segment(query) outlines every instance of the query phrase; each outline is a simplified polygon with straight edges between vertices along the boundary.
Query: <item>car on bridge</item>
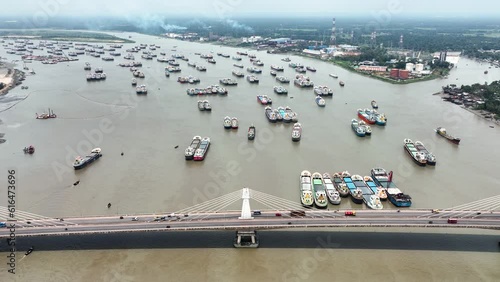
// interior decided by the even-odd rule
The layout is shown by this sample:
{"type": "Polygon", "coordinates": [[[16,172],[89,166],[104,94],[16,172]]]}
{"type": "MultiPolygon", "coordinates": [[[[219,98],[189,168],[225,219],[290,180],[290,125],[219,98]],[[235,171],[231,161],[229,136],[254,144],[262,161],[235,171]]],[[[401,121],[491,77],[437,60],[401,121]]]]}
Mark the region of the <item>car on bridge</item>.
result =
{"type": "Polygon", "coordinates": [[[355,216],[356,215],[356,211],[348,210],[350,211],[345,211],[345,216],[355,216]]]}
{"type": "Polygon", "coordinates": [[[458,219],[454,218],[448,218],[448,223],[452,224],[456,224],[458,221],[458,219]]]}
{"type": "Polygon", "coordinates": [[[6,227],[6,222],[0,222],[0,228],[6,227]]]}

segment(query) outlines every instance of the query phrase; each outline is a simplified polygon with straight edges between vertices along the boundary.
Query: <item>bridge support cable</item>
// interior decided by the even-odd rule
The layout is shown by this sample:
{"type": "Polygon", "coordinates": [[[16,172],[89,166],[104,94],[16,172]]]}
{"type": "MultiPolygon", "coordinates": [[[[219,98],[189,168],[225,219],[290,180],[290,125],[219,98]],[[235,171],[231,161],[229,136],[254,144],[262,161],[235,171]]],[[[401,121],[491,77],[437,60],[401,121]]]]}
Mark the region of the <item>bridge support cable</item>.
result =
{"type": "MultiPolygon", "coordinates": [[[[54,225],[58,225],[62,226],[75,224],[67,221],[62,222],[58,219],[48,217],[32,213],[19,210],[16,210],[15,215],[15,219],[19,221],[19,224],[22,224],[22,221],[26,222],[29,221],[31,222],[30,226],[34,226],[41,225],[39,226],[54,225]]],[[[7,207],[0,206],[0,221],[7,221],[10,217],[10,213],[7,207]]]]}
{"type": "Polygon", "coordinates": [[[461,210],[470,209],[478,205],[480,205],[483,203],[489,202],[494,203],[500,203],[500,195],[496,195],[498,196],[494,196],[487,198],[475,201],[457,206],[451,207],[453,208],[445,209],[446,210],[461,210]]]}
{"type": "Polygon", "coordinates": [[[189,214],[190,215],[188,219],[191,220],[199,220],[200,218],[204,218],[226,208],[230,205],[240,200],[240,197],[236,195],[231,195],[231,197],[227,197],[222,200],[224,201],[219,201],[208,206],[207,206],[202,210],[197,209],[199,210],[190,211],[189,214]]]}
{"type": "Polygon", "coordinates": [[[452,217],[464,217],[471,216],[476,214],[480,211],[493,211],[500,208],[500,195],[478,200],[470,203],[464,204],[448,209],[442,210],[442,212],[438,214],[434,214],[428,217],[434,218],[452,217]]]}
{"type": "Polygon", "coordinates": [[[226,198],[230,198],[235,196],[239,198],[239,195],[240,191],[236,191],[221,196],[196,205],[179,210],[175,213],[187,213],[199,210],[202,210],[206,208],[206,207],[218,202],[218,201],[222,201],[226,198]]]}
{"type": "Polygon", "coordinates": [[[224,203],[225,204],[219,206],[214,210],[197,215],[191,216],[191,220],[203,220],[211,215],[215,214],[224,209],[228,206],[237,202],[242,198],[240,197],[235,197],[237,198],[229,199],[224,203]]]}

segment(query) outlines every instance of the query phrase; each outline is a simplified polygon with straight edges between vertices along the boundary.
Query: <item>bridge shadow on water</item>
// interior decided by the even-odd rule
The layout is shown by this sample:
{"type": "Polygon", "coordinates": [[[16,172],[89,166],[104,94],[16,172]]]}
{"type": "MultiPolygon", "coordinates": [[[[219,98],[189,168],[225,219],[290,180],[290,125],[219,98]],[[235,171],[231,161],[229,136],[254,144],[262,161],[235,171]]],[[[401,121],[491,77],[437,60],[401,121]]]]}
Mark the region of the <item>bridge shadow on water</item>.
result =
{"type": "MultiPolygon", "coordinates": [[[[260,248],[318,248],[351,249],[408,250],[452,251],[469,252],[500,252],[500,235],[484,235],[429,233],[404,233],[382,232],[308,231],[259,231],[260,248]]],[[[140,232],[86,235],[22,237],[16,239],[16,246],[19,251],[25,251],[33,245],[37,251],[76,250],[146,249],[212,248],[233,248],[233,241],[235,232],[227,231],[180,231],[178,232],[140,232]]],[[[8,251],[6,240],[1,239],[0,252],[8,251]]]]}

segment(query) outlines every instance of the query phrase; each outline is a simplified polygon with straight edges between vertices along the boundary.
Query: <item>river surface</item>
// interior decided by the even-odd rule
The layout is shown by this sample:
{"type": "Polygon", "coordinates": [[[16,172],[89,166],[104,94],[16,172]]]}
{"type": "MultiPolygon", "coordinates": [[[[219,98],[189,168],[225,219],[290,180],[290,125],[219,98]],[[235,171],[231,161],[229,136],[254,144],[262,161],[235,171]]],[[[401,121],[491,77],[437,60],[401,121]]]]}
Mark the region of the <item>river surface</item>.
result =
{"type": "MultiPolygon", "coordinates": [[[[228,96],[207,96],[213,107],[212,113],[197,111],[197,97],[186,96],[186,89],[194,86],[178,84],[176,73],[169,78],[164,77],[164,63],[142,60],[139,53],[134,53],[136,61],[142,61],[146,78],[138,82],[148,86],[148,95],[137,96],[131,84],[132,75],[128,68],[117,67],[127,48],[143,43],[161,45],[154,53],[179,53],[207,67],[207,72],[199,72],[180,60],[181,76],[193,75],[201,79],[200,87],[218,84],[219,79],[230,76],[235,60],[216,56],[217,51],[234,56],[239,49],[173,40],[138,34],[116,33],[123,37],[131,36],[137,43],[124,45],[114,63],[84,55],[79,56],[79,61],[46,66],[36,61],[27,65],[37,71],[23,83],[30,89],[15,88],[0,99],[0,130],[7,142],[0,144],[0,168],[4,176],[8,168],[18,172],[17,209],[51,217],[171,212],[186,208],[246,187],[299,203],[298,177],[302,170],[332,173],[347,170],[352,174],[369,175],[370,169],[377,166],[394,171],[394,180],[402,190],[412,196],[414,208],[447,208],[498,195],[500,184],[498,169],[500,129],[487,121],[434,95],[445,84],[466,84],[490,82],[500,77],[500,69],[492,68],[484,75],[488,65],[462,58],[447,78],[405,85],[394,85],[362,76],[314,59],[291,56],[292,61],[316,67],[317,72],[307,74],[316,85],[329,85],[336,94],[326,99],[327,107],[319,108],[315,103],[312,89],[299,89],[290,82],[288,96],[273,94],[273,86],[278,84],[268,71],[271,64],[281,65],[286,69],[283,74],[292,80],[297,73],[281,60],[284,56],[249,50],[265,63],[258,85],[250,84],[243,77],[237,86],[230,87],[228,96]],[[291,141],[291,124],[270,124],[264,116],[264,107],[255,100],[258,93],[273,97],[273,107],[290,106],[298,115],[303,128],[302,141],[295,143],[291,141]],[[372,137],[357,138],[349,126],[358,108],[369,108],[371,100],[376,100],[388,119],[387,127],[372,126],[372,137]],[[417,167],[403,150],[404,138],[422,141],[437,157],[437,165],[433,167],[417,167]],[[213,142],[204,162],[184,161],[184,151],[194,135],[209,136],[213,142]],[[104,156],[84,170],[74,171],[71,165],[76,155],[85,155],[94,147],[102,148],[104,156]],[[103,67],[108,77],[105,81],[86,82],[83,62],[103,67]],[[439,126],[445,127],[449,133],[463,139],[458,147],[435,135],[434,129],[439,126]],[[238,117],[240,124],[239,130],[224,130],[222,122],[225,116],[238,117]],[[58,117],[51,120],[35,120],[35,113],[43,112],[52,108],[58,117]],[[257,139],[249,143],[246,134],[251,123],[257,127],[257,139]],[[217,63],[211,65],[195,54],[212,52],[217,63]],[[25,155],[21,148],[34,144],[36,151],[35,155],[25,155]],[[330,78],[329,73],[338,74],[338,79],[330,78]],[[345,81],[345,87],[339,87],[338,80],[345,81]],[[71,185],[79,179],[79,186],[71,185]]],[[[131,281],[138,278],[154,281],[163,274],[175,281],[207,280],[212,281],[297,281],[315,279],[365,280],[368,275],[374,275],[374,280],[395,281],[435,281],[492,280],[500,276],[498,253],[450,251],[433,252],[429,251],[336,249],[337,257],[321,262],[324,266],[294,280],[282,277],[283,271],[300,264],[311,255],[312,248],[240,250],[238,249],[170,249],[49,251],[35,253],[19,265],[20,281],[64,281],[78,274],[77,281],[131,281]]],[[[340,208],[367,208],[344,198],[340,208]]],[[[1,48],[0,55],[9,61],[20,59],[1,48]]],[[[244,73],[251,63],[243,56],[244,73]]],[[[239,209],[239,204],[216,208],[239,209]]],[[[267,208],[261,204],[251,202],[253,208],[267,208]]],[[[1,196],[0,205],[5,206],[8,198],[1,196]]],[[[383,208],[394,209],[389,202],[383,208]]]]}

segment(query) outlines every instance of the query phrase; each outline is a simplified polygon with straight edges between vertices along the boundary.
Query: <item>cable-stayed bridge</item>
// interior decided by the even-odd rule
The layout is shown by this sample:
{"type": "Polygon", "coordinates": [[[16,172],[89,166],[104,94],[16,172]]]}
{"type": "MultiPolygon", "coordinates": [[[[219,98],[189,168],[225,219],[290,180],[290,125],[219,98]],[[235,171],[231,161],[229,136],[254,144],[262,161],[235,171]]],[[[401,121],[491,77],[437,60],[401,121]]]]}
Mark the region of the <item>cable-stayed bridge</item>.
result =
{"type": "Polygon", "coordinates": [[[173,212],[167,212],[159,214],[149,214],[114,216],[103,216],[60,218],[51,218],[17,210],[14,219],[10,218],[10,213],[6,207],[0,208],[0,221],[6,222],[6,227],[0,229],[0,238],[10,237],[11,229],[14,223],[16,237],[23,236],[41,236],[123,232],[168,231],[207,230],[232,230],[239,231],[235,244],[240,242],[241,236],[249,236],[251,242],[255,243],[255,230],[290,228],[379,227],[432,227],[500,229],[500,195],[487,198],[447,209],[414,209],[356,210],[354,215],[346,210],[328,209],[306,209],[298,203],[254,190],[245,188],[199,204],[173,212]],[[254,201],[267,208],[259,211],[252,211],[250,207],[254,201]],[[242,209],[238,211],[227,210],[242,200],[242,209]]]}

